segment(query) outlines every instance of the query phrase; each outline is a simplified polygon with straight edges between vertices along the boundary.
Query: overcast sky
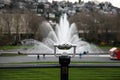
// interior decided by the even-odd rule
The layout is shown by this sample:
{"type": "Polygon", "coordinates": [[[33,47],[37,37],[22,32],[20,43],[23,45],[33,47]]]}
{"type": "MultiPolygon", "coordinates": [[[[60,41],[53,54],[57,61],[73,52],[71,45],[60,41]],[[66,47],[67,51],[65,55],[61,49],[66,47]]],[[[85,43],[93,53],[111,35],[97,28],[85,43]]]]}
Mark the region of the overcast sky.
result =
{"type": "MultiPolygon", "coordinates": [[[[85,2],[90,1],[96,1],[103,2],[108,1],[112,3],[112,5],[113,5],[120,8],[120,0],[81,0],[85,2]]],[[[78,0],[69,0],[69,1],[73,2],[77,1],[78,3],[78,0]]],[[[64,1],[62,0],[53,0],[55,1],[64,1]]],[[[52,0],[47,0],[51,2],[52,0]]],[[[67,1],[67,0],[66,0],[66,1],[67,1]]]]}

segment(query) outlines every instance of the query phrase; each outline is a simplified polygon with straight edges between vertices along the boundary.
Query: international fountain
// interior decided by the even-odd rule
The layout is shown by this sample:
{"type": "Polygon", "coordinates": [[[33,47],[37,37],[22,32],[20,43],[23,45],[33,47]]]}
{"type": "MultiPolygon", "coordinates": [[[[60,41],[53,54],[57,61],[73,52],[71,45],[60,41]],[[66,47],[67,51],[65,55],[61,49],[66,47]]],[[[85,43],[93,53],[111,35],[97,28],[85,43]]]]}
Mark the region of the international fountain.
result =
{"type": "MultiPolygon", "coordinates": [[[[97,47],[95,45],[82,40],[83,39],[79,38],[78,33],[78,31],[75,23],[73,23],[70,25],[69,21],[67,19],[67,15],[65,14],[61,16],[60,21],[54,28],[53,30],[53,28],[50,24],[49,22],[43,22],[42,25],[43,26],[42,29],[44,33],[45,38],[44,38],[42,42],[35,40],[33,41],[34,45],[33,47],[27,50],[22,51],[23,53],[34,54],[32,53],[37,54],[54,54],[54,45],[58,45],[67,44],[74,45],[75,43],[76,47],[76,54],[80,54],[79,53],[83,54],[85,52],[89,52],[89,54],[92,53],[102,53],[103,51],[97,47]]],[[[64,51],[65,52],[70,55],[73,50],[73,48],[72,48],[68,50],[62,50],[57,48],[56,50],[57,54],[57,55],[61,55],[64,51]]]]}
{"type": "Polygon", "coordinates": [[[29,49],[23,52],[27,54],[27,53],[31,54],[29,53],[36,54],[44,54],[48,53],[48,54],[52,53],[53,54],[57,57],[59,57],[59,63],[61,66],[61,80],[68,80],[68,65],[70,64],[71,58],[72,56],[73,58],[76,54],[85,52],[94,53],[99,53],[97,52],[102,53],[100,52],[101,50],[94,45],[82,40],[78,35],[78,31],[76,27],[75,23],[73,23],[70,25],[67,19],[67,15],[65,14],[63,15],[62,15],[60,19],[60,23],[55,25],[55,31],[52,27],[48,22],[43,22],[42,26],[44,26],[43,29],[45,33],[46,38],[44,38],[43,42],[40,42],[36,40],[34,40],[34,44],[35,46],[31,49],[29,49]]]}

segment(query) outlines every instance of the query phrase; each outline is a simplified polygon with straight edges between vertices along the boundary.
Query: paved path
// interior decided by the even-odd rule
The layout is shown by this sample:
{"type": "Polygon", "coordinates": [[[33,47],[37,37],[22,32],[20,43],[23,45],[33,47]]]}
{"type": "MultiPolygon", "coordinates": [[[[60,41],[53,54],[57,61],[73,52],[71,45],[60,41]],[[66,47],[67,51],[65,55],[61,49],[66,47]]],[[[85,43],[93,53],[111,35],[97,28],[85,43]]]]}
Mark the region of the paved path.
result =
{"type": "MultiPolygon", "coordinates": [[[[7,57],[3,56],[5,57],[1,56],[0,57],[0,63],[11,63],[26,62],[58,62],[58,58],[53,55],[46,55],[44,59],[43,55],[40,55],[39,59],[37,59],[37,55],[26,55],[24,56],[15,56],[7,57]]],[[[71,58],[71,61],[86,62],[84,61],[89,62],[87,61],[91,62],[95,61],[94,62],[96,61],[97,62],[120,62],[119,60],[110,60],[109,55],[82,55],[81,59],[77,54],[74,58],[71,58]]]]}

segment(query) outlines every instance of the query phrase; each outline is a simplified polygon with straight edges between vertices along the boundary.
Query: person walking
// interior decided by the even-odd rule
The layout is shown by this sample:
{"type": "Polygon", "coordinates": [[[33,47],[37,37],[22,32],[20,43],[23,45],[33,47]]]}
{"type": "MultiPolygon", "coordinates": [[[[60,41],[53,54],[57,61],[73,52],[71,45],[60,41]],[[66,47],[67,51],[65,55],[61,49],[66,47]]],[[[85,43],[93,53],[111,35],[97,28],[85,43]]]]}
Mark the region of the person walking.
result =
{"type": "Polygon", "coordinates": [[[82,53],[80,52],[79,57],[81,60],[82,56],[82,53]]]}
{"type": "Polygon", "coordinates": [[[40,58],[39,53],[37,56],[37,60],[41,59],[40,58]]]}
{"type": "Polygon", "coordinates": [[[43,54],[43,58],[45,59],[45,54],[43,54]]]}

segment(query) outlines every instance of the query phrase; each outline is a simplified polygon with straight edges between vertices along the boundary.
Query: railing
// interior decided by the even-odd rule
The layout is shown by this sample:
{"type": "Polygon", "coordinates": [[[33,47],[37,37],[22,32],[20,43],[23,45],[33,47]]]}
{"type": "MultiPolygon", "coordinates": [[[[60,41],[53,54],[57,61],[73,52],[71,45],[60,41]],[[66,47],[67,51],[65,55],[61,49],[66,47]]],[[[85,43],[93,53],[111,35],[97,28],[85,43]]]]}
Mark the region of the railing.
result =
{"type": "MultiPolygon", "coordinates": [[[[22,68],[60,68],[60,64],[0,64],[0,69],[9,69],[22,68]]],[[[93,63],[84,64],[80,63],[82,64],[71,64],[70,63],[69,68],[120,68],[120,64],[118,63],[113,64],[115,63],[112,63],[107,64],[105,63],[99,63],[95,64],[97,63],[93,64],[95,63],[91,64],[93,63]]]]}

